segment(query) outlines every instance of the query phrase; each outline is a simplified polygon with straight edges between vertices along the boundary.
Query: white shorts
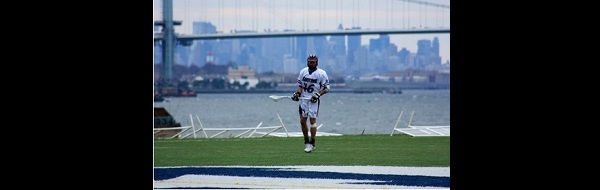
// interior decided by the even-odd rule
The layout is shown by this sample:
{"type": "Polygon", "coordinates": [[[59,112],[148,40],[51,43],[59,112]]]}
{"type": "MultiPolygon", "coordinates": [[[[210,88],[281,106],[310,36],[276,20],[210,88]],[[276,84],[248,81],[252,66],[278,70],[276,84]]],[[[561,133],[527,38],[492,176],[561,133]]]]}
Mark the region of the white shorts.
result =
{"type": "Polygon", "coordinates": [[[320,103],[320,100],[319,100],[315,103],[310,102],[310,100],[308,99],[300,99],[299,110],[299,112],[300,116],[305,117],[313,118],[317,118],[318,114],[319,107],[320,103]]]}

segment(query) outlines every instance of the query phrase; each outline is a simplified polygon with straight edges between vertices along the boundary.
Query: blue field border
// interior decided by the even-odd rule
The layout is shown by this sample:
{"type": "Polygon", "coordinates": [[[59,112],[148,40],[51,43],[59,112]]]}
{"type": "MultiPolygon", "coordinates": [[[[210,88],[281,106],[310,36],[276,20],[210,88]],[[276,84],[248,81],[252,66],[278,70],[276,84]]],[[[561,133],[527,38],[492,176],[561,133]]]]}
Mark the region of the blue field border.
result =
{"type": "Polygon", "coordinates": [[[431,187],[450,188],[450,177],[431,176],[411,175],[370,174],[331,172],[305,171],[290,171],[296,168],[287,168],[283,167],[279,168],[265,168],[257,167],[253,168],[235,167],[206,167],[202,168],[196,167],[179,167],[175,168],[154,168],[154,180],[166,180],[176,178],[185,175],[211,175],[226,176],[249,177],[289,178],[328,179],[364,180],[377,181],[375,182],[345,183],[348,184],[361,184],[380,185],[403,186],[412,186],[431,187]]]}

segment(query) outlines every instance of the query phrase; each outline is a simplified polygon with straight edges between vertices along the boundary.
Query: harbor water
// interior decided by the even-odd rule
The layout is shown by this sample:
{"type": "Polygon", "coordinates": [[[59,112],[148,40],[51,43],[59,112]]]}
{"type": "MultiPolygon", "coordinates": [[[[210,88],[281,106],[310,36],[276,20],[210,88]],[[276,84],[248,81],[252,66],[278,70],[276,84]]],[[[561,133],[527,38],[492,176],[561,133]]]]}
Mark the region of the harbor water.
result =
{"type": "MultiPolygon", "coordinates": [[[[413,111],[412,125],[425,125],[429,126],[442,125],[450,125],[450,89],[440,90],[404,90],[399,94],[371,93],[346,93],[332,92],[322,96],[317,125],[323,125],[318,132],[346,134],[390,134],[395,126],[402,127],[407,127],[413,111]],[[402,112],[402,117],[398,120],[402,112]]],[[[175,120],[183,126],[191,125],[190,116],[192,116],[194,125],[199,126],[196,115],[204,128],[242,128],[255,127],[262,122],[262,126],[270,126],[281,125],[278,115],[288,132],[300,132],[298,109],[299,103],[289,99],[285,99],[275,102],[270,99],[269,95],[277,95],[290,96],[292,92],[287,94],[246,93],[242,94],[228,93],[216,94],[212,93],[206,94],[199,93],[196,97],[167,97],[165,102],[154,102],[154,107],[164,107],[173,116],[175,120]]]]}

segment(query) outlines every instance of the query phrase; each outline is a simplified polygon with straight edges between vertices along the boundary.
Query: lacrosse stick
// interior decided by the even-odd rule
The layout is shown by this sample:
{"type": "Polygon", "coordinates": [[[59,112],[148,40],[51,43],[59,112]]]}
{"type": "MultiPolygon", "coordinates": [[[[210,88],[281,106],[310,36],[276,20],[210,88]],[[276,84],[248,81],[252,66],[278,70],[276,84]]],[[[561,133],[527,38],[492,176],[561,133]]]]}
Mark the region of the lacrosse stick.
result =
{"type": "MultiPolygon", "coordinates": [[[[278,102],[280,100],[284,99],[288,98],[286,99],[290,99],[293,97],[291,96],[284,96],[272,95],[268,97],[274,101],[274,102],[278,102]]],[[[310,99],[310,97],[298,97],[301,99],[310,99]]]]}

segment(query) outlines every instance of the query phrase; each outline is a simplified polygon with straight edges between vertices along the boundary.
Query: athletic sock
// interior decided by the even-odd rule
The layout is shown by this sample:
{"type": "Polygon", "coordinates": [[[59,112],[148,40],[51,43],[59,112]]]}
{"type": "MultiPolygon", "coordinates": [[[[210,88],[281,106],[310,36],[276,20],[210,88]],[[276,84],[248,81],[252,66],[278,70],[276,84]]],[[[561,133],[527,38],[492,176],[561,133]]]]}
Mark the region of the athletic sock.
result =
{"type": "Polygon", "coordinates": [[[315,139],[313,138],[311,138],[310,143],[311,144],[314,146],[315,144],[315,139]]]}
{"type": "Polygon", "coordinates": [[[309,138],[308,137],[304,137],[304,142],[305,144],[309,143],[309,138]]]}

